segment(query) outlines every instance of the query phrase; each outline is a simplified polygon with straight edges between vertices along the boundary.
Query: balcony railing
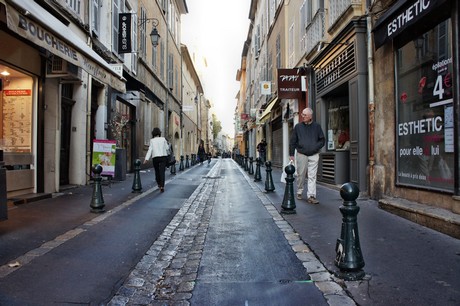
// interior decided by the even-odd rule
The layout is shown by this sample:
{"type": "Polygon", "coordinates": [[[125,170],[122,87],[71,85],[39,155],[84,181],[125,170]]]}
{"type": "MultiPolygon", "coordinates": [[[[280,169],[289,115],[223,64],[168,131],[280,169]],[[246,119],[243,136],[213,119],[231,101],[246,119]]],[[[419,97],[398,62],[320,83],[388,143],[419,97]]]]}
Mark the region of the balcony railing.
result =
{"type": "Polygon", "coordinates": [[[335,24],[335,23],[349,7],[353,4],[360,4],[361,1],[357,0],[330,0],[329,3],[330,3],[329,14],[329,26],[331,26],[335,24]]]}
{"type": "Polygon", "coordinates": [[[310,53],[321,40],[322,42],[325,32],[325,15],[323,10],[319,10],[315,15],[310,24],[307,26],[305,35],[302,39],[302,45],[304,49],[306,54],[310,53]]]}

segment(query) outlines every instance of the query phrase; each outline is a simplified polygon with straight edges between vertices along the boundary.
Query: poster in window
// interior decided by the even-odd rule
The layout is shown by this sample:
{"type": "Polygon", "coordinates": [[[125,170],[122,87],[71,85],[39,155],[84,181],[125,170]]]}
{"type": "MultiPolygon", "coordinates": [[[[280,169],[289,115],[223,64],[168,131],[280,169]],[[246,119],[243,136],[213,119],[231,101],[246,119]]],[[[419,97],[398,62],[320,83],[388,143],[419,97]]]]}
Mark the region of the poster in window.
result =
{"type": "Polygon", "coordinates": [[[448,20],[439,24],[431,30],[403,46],[397,53],[397,120],[396,124],[397,148],[397,180],[398,184],[445,191],[452,191],[454,187],[453,120],[453,84],[452,79],[453,65],[450,21],[448,20]]]}

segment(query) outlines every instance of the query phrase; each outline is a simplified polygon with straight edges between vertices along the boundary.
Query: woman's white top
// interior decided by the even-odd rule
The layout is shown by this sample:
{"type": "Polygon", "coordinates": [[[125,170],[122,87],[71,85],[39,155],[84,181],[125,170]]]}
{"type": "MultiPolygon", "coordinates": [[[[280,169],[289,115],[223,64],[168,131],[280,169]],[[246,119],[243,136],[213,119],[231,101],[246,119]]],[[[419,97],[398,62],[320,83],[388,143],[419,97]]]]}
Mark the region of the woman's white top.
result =
{"type": "Polygon", "coordinates": [[[147,153],[145,157],[145,160],[149,160],[151,158],[162,156],[166,156],[169,154],[168,149],[169,151],[169,147],[168,143],[165,138],[160,136],[161,137],[157,137],[150,139],[149,148],[147,153]]]}

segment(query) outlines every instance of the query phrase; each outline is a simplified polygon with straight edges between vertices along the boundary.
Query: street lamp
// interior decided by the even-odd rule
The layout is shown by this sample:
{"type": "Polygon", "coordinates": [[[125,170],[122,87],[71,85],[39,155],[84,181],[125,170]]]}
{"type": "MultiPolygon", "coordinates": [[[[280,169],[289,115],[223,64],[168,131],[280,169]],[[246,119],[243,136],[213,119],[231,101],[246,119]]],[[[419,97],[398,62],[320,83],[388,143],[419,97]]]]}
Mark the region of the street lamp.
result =
{"type": "Polygon", "coordinates": [[[147,23],[151,22],[153,27],[152,26],[152,30],[149,36],[150,36],[152,45],[154,47],[158,46],[159,40],[161,36],[159,34],[157,27],[159,23],[159,20],[155,18],[142,18],[139,20],[139,24],[138,27],[141,27],[147,23]]]}

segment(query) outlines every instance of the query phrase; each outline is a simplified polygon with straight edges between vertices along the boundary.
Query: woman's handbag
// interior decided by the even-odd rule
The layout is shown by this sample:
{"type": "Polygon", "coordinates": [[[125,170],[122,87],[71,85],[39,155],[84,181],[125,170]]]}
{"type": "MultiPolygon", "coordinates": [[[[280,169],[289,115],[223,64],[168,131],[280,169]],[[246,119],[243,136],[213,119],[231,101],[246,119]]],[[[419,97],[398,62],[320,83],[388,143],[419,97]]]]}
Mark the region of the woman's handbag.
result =
{"type": "Polygon", "coordinates": [[[168,157],[167,166],[171,166],[176,164],[175,156],[173,150],[172,151],[172,147],[170,144],[168,152],[169,151],[168,157]]]}

